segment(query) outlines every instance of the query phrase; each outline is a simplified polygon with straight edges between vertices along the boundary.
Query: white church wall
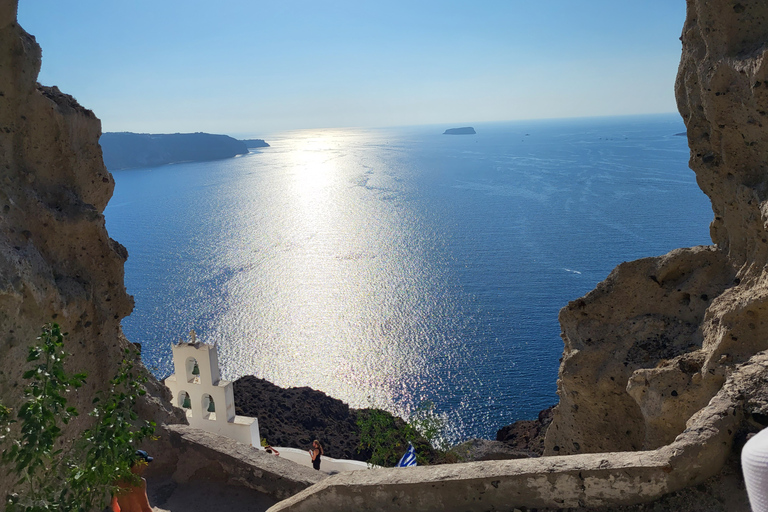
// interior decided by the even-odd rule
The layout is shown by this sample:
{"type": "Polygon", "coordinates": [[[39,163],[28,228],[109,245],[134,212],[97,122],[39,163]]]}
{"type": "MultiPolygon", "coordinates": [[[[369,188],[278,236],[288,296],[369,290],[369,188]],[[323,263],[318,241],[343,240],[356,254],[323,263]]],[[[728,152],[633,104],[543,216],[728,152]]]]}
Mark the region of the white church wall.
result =
{"type": "Polygon", "coordinates": [[[175,373],[164,380],[165,384],[172,392],[174,405],[184,409],[190,426],[229,437],[238,441],[261,449],[257,419],[235,415],[234,395],[231,381],[221,380],[219,371],[217,347],[197,342],[193,330],[190,343],[181,342],[172,348],[175,373]]]}

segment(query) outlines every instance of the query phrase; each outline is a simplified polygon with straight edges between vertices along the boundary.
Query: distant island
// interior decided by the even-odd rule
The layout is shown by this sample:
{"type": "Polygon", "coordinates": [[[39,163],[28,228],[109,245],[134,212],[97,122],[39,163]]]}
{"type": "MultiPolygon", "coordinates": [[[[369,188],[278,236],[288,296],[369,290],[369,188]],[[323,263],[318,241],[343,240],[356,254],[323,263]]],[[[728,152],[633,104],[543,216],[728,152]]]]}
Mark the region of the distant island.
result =
{"type": "Polygon", "coordinates": [[[246,146],[248,149],[255,148],[269,147],[271,146],[262,139],[247,139],[245,140],[241,140],[246,146]]]}
{"type": "Polygon", "coordinates": [[[456,135],[477,134],[473,127],[461,127],[459,128],[451,128],[446,130],[443,134],[456,135]]]}
{"type": "Polygon", "coordinates": [[[162,165],[172,163],[207,161],[228,158],[249,153],[246,143],[228,136],[204,133],[170,134],[143,134],[127,132],[107,132],[102,135],[99,141],[102,148],[104,163],[109,171],[162,165]]]}

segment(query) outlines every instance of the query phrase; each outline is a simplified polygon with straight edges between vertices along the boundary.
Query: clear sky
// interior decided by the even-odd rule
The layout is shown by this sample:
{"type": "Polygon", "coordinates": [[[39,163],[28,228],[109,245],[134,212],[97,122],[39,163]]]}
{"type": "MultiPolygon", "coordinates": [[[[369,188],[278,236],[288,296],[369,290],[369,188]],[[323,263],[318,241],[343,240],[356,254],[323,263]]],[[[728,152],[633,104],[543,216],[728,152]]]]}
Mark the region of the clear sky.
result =
{"type": "Polygon", "coordinates": [[[685,13],[685,0],[413,0],[403,1],[343,0],[20,0],[18,21],[43,46],[41,84],[58,86],[101,117],[104,131],[169,132],[201,131],[253,137],[284,129],[360,126],[371,127],[429,124],[461,125],[487,121],[676,112],[673,87],[680,56],[680,37],[685,13]]]}

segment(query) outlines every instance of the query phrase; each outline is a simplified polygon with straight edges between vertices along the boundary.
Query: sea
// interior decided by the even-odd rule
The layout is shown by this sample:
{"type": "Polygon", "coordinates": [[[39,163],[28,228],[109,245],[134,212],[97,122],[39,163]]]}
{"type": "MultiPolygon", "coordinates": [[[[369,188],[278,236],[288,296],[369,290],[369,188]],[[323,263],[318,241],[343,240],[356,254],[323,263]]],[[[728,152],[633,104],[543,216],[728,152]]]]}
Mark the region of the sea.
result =
{"type": "Polygon", "coordinates": [[[689,153],[680,116],[662,115],[474,124],[476,135],[443,135],[447,125],[370,129],[315,129],[263,134],[270,146],[233,159],[112,172],[117,186],[105,213],[109,235],[129,249],[124,281],[136,307],[121,323],[129,340],[141,343],[143,361],[159,379],[172,373],[171,346],[194,330],[199,341],[217,345],[223,379],[254,375],[284,387],[309,386],[356,407],[377,406],[408,418],[419,408],[429,408],[445,422],[445,439],[454,442],[474,437],[495,439],[497,429],[518,420],[535,418],[539,411],[557,402],[556,379],[563,346],[557,312],[595,287],[620,262],[664,254],[678,247],[708,244],[712,209],[687,165],[689,153]]]}

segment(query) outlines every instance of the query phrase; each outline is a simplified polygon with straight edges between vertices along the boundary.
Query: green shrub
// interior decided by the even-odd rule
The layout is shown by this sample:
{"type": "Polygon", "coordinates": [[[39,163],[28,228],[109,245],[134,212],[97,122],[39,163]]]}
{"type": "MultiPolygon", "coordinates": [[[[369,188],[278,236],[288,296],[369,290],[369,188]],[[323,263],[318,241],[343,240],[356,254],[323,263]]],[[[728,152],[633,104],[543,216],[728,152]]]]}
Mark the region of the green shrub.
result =
{"type": "Polygon", "coordinates": [[[134,410],[138,396],[145,393],[143,387],[146,377],[134,371],[131,353],[127,350],[116,377],[110,381],[110,389],[94,400],[95,407],[90,414],[96,418],[93,427],[85,431],[69,451],[54,448],[62,434],[61,426],[78,414],[75,408],[66,406],[66,395],[83,384],[86,378],[84,372],[69,376],[64,369],[64,339],[66,335],[57,324],[45,325],[37,343],[29,348],[27,362],[33,366],[23,374],[23,378],[30,381],[24,392],[24,399],[13,420],[12,409],[0,404],[1,443],[10,445],[4,450],[1,460],[18,479],[13,493],[6,498],[6,512],[85,511],[105,507],[118,481],[133,481],[137,478],[130,470],[137,444],[154,432],[154,424],[139,420],[134,410]],[[7,435],[13,422],[19,422],[19,436],[11,441],[7,435]]]}
{"type": "Polygon", "coordinates": [[[83,432],[81,439],[77,444],[77,453],[82,454],[80,460],[76,461],[77,470],[69,483],[79,492],[79,502],[91,505],[98,505],[108,499],[111,494],[116,491],[115,485],[118,481],[137,484],[141,478],[130,471],[138,445],[143,439],[153,436],[155,423],[139,420],[135,408],[138,397],[146,394],[144,384],[148,378],[135,370],[133,360],[136,354],[126,350],[117,375],[108,383],[109,387],[106,393],[101,391],[93,402],[95,406],[89,414],[97,419],[93,427],[83,432]]]}
{"type": "Polygon", "coordinates": [[[387,467],[395,466],[407,449],[409,442],[414,445],[418,465],[426,465],[443,460],[446,446],[443,436],[445,423],[434,411],[434,405],[430,402],[424,402],[414,412],[409,423],[381,409],[369,408],[358,411],[357,425],[360,430],[360,444],[357,451],[370,453],[369,464],[387,467]]]}

